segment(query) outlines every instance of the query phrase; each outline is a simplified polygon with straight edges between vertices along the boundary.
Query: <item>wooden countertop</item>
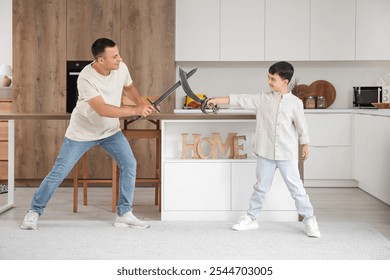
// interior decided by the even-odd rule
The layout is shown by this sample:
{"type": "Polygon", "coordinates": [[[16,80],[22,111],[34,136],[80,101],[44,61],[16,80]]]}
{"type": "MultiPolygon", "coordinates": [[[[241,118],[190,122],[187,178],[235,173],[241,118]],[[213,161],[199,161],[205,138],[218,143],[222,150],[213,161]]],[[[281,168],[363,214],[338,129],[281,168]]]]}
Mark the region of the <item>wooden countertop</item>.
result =
{"type": "MultiPolygon", "coordinates": [[[[255,115],[239,114],[183,114],[164,113],[160,114],[153,114],[141,119],[148,120],[201,120],[205,119],[208,120],[219,119],[223,120],[236,119],[255,119],[255,115]]],[[[22,113],[4,112],[0,112],[0,120],[69,120],[71,115],[70,113],[22,113]]],[[[130,116],[121,118],[122,119],[132,120],[136,118],[136,116],[130,116]]]]}

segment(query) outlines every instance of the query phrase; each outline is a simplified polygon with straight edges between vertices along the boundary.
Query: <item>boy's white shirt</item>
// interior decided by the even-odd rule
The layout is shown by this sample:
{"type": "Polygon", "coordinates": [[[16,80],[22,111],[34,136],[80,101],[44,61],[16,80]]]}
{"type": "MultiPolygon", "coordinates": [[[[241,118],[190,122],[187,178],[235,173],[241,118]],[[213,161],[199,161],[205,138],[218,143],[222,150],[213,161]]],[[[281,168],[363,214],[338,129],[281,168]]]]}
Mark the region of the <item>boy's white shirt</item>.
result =
{"type": "Polygon", "coordinates": [[[270,92],[255,94],[230,94],[230,105],[238,105],[245,109],[250,109],[256,111],[256,127],[254,143],[254,153],[265,158],[275,160],[298,160],[298,144],[308,144],[310,140],[308,133],[308,129],[304,113],[303,104],[301,100],[290,92],[286,94],[281,94],[272,91],[270,92]]]}
{"type": "Polygon", "coordinates": [[[77,103],[72,113],[69,125],[65,134],[67,138],[77,141],[91,141],[105,138],[111,136],[121,130],[119,118],[112,118],[99,116],[90,106],[87,101],[97,96],[102,96],[106,104],[120,107],[121,103],[124,86],[128,86],[132,84],[132,80],[128,69],[125,63],[121,62],[118,70],[112,70],[108,76],[104,76],[98,73],[92,66],[92,64],[86,66],[81,71],[77,82],[79,95],[77,103]]]}

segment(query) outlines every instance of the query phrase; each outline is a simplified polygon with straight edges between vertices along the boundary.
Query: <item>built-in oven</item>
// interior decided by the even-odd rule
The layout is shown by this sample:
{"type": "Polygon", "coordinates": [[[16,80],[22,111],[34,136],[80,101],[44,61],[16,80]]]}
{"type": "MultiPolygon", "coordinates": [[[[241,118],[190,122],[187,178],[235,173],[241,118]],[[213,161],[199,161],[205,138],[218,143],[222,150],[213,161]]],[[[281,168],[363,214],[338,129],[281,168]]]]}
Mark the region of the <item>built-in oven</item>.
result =
{"type": "Polygon", "coordinates": [[[376,108],[371,104],[374,103],[381,103],[382,101],[382,87],[380,86],[355,86],[357,87],[353,87],[354,94],[353,99],[353,107],[366,108],[376,108]]]}
{"type": "Polygon", "coordinates": [[[77,80],[79,75],[81,71],[84,67],[92,62],[92,61],[88,60],[90,61],[67,61],[67,85],[66,106],[66,112],[71,113],[75,107],[78,99],[77,80]]]}

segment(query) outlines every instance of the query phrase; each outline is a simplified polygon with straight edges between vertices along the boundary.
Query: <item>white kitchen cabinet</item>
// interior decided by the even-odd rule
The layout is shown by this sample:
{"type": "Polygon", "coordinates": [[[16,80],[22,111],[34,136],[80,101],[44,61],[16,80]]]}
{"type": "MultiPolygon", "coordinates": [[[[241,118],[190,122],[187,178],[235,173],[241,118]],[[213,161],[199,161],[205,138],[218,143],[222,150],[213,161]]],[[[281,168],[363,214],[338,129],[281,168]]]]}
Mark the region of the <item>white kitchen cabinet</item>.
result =
{"type": "Polygon", "coordinates": [[[287,60],[291,61],[295,60],[308,61],[310,52],[309,48],[310,44],[310,0],[266,0],[266,8],[265,12],[266,16],[265,33],[265,60],[270,61],[287,60]]]}
{"type": "Polygon", "coordinates": [[[181,0],[176,2],[176,32],[175,51],[176,61],[218,61],[219,57],[220,41],[219,42],[220,26],[220,0],[181,0]]]}
{"type": "Polygon", "coordinates": [[[164,164],[164,185],[168,187],[170,191],[165,191],[163,199],[164,211],[230,211],[230,164],[221,162],[217,163],[200,161],[190,162],[177,162],[164,164]]]}
{"type": "Polygon", "coordinates": [[[355,114],[354,145],[355,162],[354,167],[354,175],[360,188],[377,198],[390,205],[390,134],[390,117],[378,116],[355,114]]]}
{"type": "Polygon", "coordinates": [[[321,187],[325,181],[328,186],[343,186],[353,182],[345,182],[341,183],[335,180],[345,180],[352,181],[352,167],[353,155],[351,136],[352,122],[350,113],[340,114],[315,113],[311,114],[306,113],[305,116],[307,121],[310,139],[309,148],[309,156],[304,165],[304,176],[306,185],[315,186],[314,180],[321,180],[321,187]],[[332,180],[327,182],[326,180],[332,180]]]}
{"type": "Polygon", "coordinates": [[[220,61],[264,61],[264,22],[265,14],[264,10],[265,6],[265,0],[243,0],[239,1],[235,0],[221,0],[221,15],[220,46],[220,61]]]}
{"type": "MultiPolygon", "coordinates": [[[[247,210],[250,196],[255,179],[256,159],[251,151],[255,125],[255,121],[249,114],[247,119],[215,119],[207,120],[194,118],[190,119],[163,120],[161,124],[162,166],[162,201],[161,220],[225,220],[234,221],[247,210]],[[247,154],[247,159],[231,159],[226,155],[221,155],[216,159],[193,159],[191,153],[182,158],[183,141],[182,133],[189,133],[185,145],[194,143],[191,134],[200,134],[202,139],[207,139],[213,133],[219,133],[224,144],[228,133],[236,133],[240,136],[245,136],[246,140],[239,142],[242,147],[240,154],[247,154]]],[[[298,215],[294,204],[283,181],[278,172],[267,196],[267,201],[259,220],[286,221],[298,221],[298,215]]],[[[207,152],[207,141],[203,141],[206,145],[204,148],[207,152]]]]}
{"type": "MultiPolygon", "coordinates": [[[[310,60],[355,60],[355,0],[325,0],[311,0],[311,6],[310,41],[310,60]]],[[[294,32],[292,29],[290,32],[294,32]]]]}
{"type": "Polygon", "coordinates": [[[356,0],[356,60],[390,60],[390,0],[356,0]]]}
{"type": "Polygon", "coordinates": [[[316,113],[318,114],[305,114],[305,115],[309,130],[310,142],[310,146],[345,146],[349,147],[351,144],[351,116],[349,113],[343,114],[336,114],[332,113],[328,114],[316,113]]]}
{"type": "Polygon", "coordinates": [[[324,146],[322,147],[310,146],[309,151],[309,156],[305,163],[305,180],[350,180],[352,177],[352,147],[340,147],[324,146]]]}

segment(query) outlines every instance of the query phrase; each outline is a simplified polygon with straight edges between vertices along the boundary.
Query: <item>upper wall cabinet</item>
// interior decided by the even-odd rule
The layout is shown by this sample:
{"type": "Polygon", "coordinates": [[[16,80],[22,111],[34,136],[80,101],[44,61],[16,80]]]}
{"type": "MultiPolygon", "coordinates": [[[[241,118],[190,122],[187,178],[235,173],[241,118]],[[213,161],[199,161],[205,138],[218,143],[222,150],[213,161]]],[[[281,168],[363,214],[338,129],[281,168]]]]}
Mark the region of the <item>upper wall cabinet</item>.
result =
{"type": "Polygon", "coordinates": [[[176,2],[176,61],[218,61],[219,59],[220,7],[220,0],[180,0],[176,2]]]}
{"type": "Polygon", "coordinates": [[[309,55],[310,15],[310,0],[266,0],[266,8],[265,13],[266,17],[265,32],[265,60],[269,61],[284,60],[309,60],[309,55]]]}
{"type": "Polygon", "coordinates": [[[390,0],[356,0],[356,13],[357,17],[356,24],[357,28],[356,37],[356,60],[390,60],[390,0]]]}
{"type": "Polygon", "coordinates": [[[264,61],[264,34],[265,0],[243,0],[239,1],[235,0],[221,0],[221,11],[220,50],[220,60],[225,61],[264,61]]]}
{"type": "Polygon", "coordinates": [[[325,0],[311,0],[310,47],[310,60],[355,60],[355,0],[325,0]]]}
{"type": "Polygon", "coordinates": [[[176,5],[176,61],[276,61],[281,60],[304,61],[323,61],[390,60],[390,34],[389,30],[390,22],[390,0],[240,0],[177,0],[176,5]]]}

